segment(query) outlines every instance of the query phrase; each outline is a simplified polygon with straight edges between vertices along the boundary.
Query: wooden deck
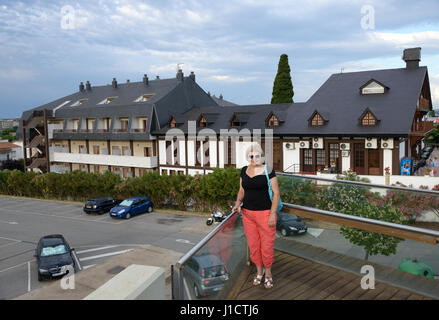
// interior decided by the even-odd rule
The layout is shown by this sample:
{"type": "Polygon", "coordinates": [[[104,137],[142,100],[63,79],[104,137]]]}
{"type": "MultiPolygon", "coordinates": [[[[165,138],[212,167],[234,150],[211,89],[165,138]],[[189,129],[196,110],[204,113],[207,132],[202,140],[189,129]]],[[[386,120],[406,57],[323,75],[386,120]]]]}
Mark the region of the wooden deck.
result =
{"type": "Polygon", "coordinates": [[[273,288],[268,290],[262,285],[255,287],[251,284],[256,273],[256,269],[254,265],[245,268],[237,280],[236,284],[227,299],[246,300],[306,300],[310,299],[327,300],[339,300],[343,299],[354,300],[432,300],[431,298],[417,294],[407,290],[376,281],[375,284],[375,289],[365,290],[360,287],[361,276],[348,272],[288,254],[277,251],[275,253],[275,260],[272,269],[274,284],[273,288]]]}

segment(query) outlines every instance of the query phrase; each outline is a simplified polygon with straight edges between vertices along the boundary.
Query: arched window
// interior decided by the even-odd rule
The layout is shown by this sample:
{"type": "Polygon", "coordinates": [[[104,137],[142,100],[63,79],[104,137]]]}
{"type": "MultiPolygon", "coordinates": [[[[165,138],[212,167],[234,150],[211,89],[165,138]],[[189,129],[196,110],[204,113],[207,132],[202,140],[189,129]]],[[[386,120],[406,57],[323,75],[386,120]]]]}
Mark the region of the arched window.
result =
{"type": "Polygon", "coordinates": [[[174,128],[176,127],[176,121],[174,117],[171,117],[170,121],[169,122],[169,127],[174,128]]]}
{"type": "Polygon", "coordinates": [[[205,118],[202,116],[201,116],[199,120],[199,127],[205,127],[207,126],[207,122],[205,118]]]}

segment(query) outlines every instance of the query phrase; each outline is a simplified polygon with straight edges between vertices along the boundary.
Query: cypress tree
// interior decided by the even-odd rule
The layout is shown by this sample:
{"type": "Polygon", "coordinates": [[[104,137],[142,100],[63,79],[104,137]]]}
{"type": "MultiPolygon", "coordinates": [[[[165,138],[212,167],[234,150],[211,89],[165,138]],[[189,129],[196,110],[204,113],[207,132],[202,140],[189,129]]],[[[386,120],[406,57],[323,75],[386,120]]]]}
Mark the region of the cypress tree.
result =
{"type": "Polygon", "coordinates": [[[288,61],[288,55],[282,54],[279,61],[277,74],[275,78],[273,88],[272,95],[271,104],[284,103],[292,103],[294,94],[292,82],[290,72],[290,67],[288,61]]]}

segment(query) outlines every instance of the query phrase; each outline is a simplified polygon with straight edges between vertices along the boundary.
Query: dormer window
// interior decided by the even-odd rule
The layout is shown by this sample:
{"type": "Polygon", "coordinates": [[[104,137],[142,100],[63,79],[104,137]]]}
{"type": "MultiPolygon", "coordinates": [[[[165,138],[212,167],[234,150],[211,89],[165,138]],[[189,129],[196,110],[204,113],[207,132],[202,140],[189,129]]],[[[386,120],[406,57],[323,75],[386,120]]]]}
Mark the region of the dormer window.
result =
{"type": "Polygon", "coordinates": [[[89,99],[86,98],[82,98],[84,99],[80,99],[70,106],[74,107],[79,106],[83,104],[89,99]]]}
{"type": "Polygon", "coordinates": [[[376,119],[372,113],[368,111],[364,114],[364,115],[362,119],[361,120],[361,124],[364,126],[372,126],[376,125],[376,119]]]}
{"type": "Polygon", "coordinates": [[[234,115],[231,121],[231,126],[234,127],[239,127],[241,125],[240,120],[236,117],[238,116],[234,115]]]}
{"type": "Polygon", "coordinates": [[[108,97],[100,102],[99,101],[98,105],[107,104],[111,103],[113,101],[118,97],[116,96],[112,96],[114,97],[108,97]]]}
{"type": "Polygon", "coordinates": [[[176,121],[174,117],[171,117],[170,121],[169,122],[169,127],[171,128],[175,128],[176,126],[176,121]]]}
{"type": "Polygon", "coordinates": [[[144,94],[142,95],[135,100],[134,102],[145,102],[147,101],[155,95],[156,94],[144,94]]]}
{"type": "Polygon", "coordinates": [[[373,80],[368,81],[365,85],[360,88],[361,94],[365,95],[374,94],[384,94],[389,88],[377,81],[372,79],[373,80]]]}
{"type": "Polygon", "coordinates": [[[199,127],[205,127],[207,126],[207,122],[205,118],[202,116],[201,116],[199,120],[199,127]]]}
{"type": "Polygon", "coordinates": [[[269,117],[268,122],[268,127],[272,127],[277,126],[279,125],[279,121],[277,117],[273,114],[269,117]]]}
{"type": "Polygon", "coordinates": [[[322,117],[321,118],[320,114],[316,113],[313,117],[311,121],[311,125],[314,126],[322,126],[324,125],[324,121],[322,117]]]}

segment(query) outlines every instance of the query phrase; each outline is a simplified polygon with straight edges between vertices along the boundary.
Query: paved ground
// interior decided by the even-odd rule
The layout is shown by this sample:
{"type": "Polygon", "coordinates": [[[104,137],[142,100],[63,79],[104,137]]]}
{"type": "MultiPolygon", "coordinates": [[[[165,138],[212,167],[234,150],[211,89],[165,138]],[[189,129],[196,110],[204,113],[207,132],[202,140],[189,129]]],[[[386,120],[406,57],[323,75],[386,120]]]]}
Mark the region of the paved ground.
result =
{"type": "Polygon", "coordinates": [[[42,236],[50,234],[63,234],[70,244],[75,250],[81,269],[86,269],[102,263],[108,259],[143,245],[150,245],[182,253],[186,252],[208,232],[214,228],[205,226],[205,218],[185,215],[179,215],[154,212],[133,217],[129,220],[113,220],[108,214],[100,215],[88,215],[83,212],[81,204],[65,202],[37,200],[12,197],[0,197],[0,299],[11,299],[43,285],[48,285],[51,281],[40,283],[37,279],[37,272],[35,259],[33,255],[38,241],[42,236]]]}

